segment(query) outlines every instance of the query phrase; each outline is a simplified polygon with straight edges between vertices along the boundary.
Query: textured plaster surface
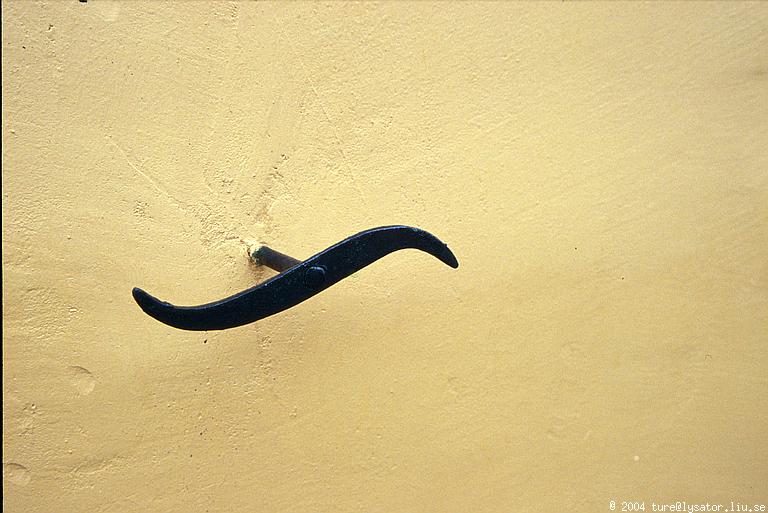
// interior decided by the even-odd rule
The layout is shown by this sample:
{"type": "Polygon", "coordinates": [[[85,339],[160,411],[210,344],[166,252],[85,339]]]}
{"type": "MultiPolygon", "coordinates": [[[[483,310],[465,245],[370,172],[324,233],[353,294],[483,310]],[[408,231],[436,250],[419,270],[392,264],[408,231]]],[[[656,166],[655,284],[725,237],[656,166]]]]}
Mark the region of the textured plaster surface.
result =
{"type": "Polygon", "coordinates": [[[14,2],[2,3],[3,325],[3,506],[7,512],[333,512],[608,511],[608,500],[768,501],[768,8],[765,4],[277,3],[14,2]],[[134,285],[182,305],[206,302],[239,291],[272,274],[248,264],[247,247],[259,241],[302,258],[362,229],[397,222],[426,228],[448,242],[462,264],[456,272],[413,250],[395,254],[289,311],[242,328],[210,333],[186,333],[157,323],[138,310],[129,293],[134,285]]]}

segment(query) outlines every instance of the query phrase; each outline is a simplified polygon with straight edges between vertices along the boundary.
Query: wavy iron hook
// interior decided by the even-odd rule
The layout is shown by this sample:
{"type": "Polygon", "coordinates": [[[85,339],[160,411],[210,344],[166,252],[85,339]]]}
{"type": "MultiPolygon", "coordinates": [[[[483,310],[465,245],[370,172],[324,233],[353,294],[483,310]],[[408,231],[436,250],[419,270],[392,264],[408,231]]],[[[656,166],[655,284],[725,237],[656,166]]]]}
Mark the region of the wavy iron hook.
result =
{"type": "Polygon", "coordinates": [[[159,321],[176,328],[199,331],[220,330],[244,325],[256,321],[294,306],[315,295],[370,264],[392,252],[408,248],[421,250],[432,255],[453,268],[458,268],[458,261],[447,245],[426,231],[409,226],[385,226],[358,233],[303,261],[297,260],[262,245],[252,256],[256,262],[279,271],[278,275],[256,286],[222,300],[198,306],[179,307],[159,300],[139,288],[133,288],[133,297],[144,312],[159,321]]]}

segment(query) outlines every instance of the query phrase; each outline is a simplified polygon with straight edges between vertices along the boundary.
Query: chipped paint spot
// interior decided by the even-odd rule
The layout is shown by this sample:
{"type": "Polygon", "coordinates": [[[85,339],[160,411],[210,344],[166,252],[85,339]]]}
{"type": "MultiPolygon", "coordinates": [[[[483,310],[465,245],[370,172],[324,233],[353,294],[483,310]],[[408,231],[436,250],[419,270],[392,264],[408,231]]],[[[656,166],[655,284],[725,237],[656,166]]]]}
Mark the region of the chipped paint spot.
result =
{"type": "Polygon", "coordinates": [[[79,396],[87,396],[94,390],[96,383],[96,379],[88,370],[83,367],[77,366],[72,366],[68,368],[73,388],[74,388],[79,396]]]}
{"type": "Polygon", "coordinates": [[[29,470],[24,466],[14,463],[3,463],[3,480],[18,486],[25,486],[29,484],[31,477],[29,470]]]}

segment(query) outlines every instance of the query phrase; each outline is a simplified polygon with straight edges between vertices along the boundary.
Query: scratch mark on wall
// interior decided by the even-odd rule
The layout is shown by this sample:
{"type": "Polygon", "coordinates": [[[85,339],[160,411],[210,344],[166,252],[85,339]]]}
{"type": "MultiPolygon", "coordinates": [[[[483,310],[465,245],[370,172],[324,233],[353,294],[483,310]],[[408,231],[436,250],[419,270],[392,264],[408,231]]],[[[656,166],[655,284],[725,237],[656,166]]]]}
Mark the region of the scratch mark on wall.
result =
{"type": "MultiPolygon", "coordinates": [[[[354,173],[353,173],[350,161],[344,149],[337,125],[330,116],[324,102],[312,77],[300,53],[295,50],[295,44],[292,38],[288,34],[283,24],[277,17],[273,16],[278,28],[288,42],[291,49],[295,55],[298,62],[306,78],[306,80],[316,98],[325,118],[329,123],[346,171],[345,174],[354,188],[359,198],[363,199],[363,195],[362,190],[354,173]]],[[[368,209],[366,202],[361,203],[368,209]]]]}
{"type": "MultiPolygon", "coordinates": [[[[199,237],[201,242],[208,247],[218,247],[223,243],[240,239],[235,233],[245,231],[243,225],[229,208],[226,201],[222,201],[211,187],[207,180],[203,180],[207,189],[211,194],[211,199],[216,198],[214,202],[202,200],[193,205],[183,201],[171,194],[164,185],[149,174],[143,171],[140,166],[133,162],[124,149],[108,135],[107,140],[109,144],[115,147],[133,171],[151,185],[152,189],[161,195],[175,208],[185,214],[190,215],[198,221],[201,225],[199,237]]],[[[143,215],[142,211],[137,212],[134,208],[134,214],[143,215]]]]}
{"type": "Polygon", "coordinates": [[[117,149],[131,169],[149,183],[155,191],[159,193],[171,202],[176,208],[181,208],[180,201],[169,193],[161,183],[146,173],[141,170],[139,166],[133,163],[122,147],[109,136],[106,136],[107,140],[110,145],[117,149]]]}

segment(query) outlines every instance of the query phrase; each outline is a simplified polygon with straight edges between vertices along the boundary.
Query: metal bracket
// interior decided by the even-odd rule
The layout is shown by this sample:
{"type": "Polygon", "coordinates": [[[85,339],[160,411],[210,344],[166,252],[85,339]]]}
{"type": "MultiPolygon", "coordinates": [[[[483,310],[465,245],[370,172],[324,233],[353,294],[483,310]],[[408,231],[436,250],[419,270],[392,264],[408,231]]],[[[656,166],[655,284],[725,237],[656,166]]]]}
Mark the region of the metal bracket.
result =
{"type": "Polygon", "coordinates": [[[161,322],[180,329],[202,331],[226,329],[247,324],[277,313],[300,303],[392,252],[408,248],[421,250],[432,255],[451,267],[458,268],[458,262],[448,247],[433,235],[421,229],[405,226],[386,226],[368,230],[352,236],[303,261],[290,257],[265,246],[261,247],[251,255],[256,263],[277,270],[280,274],[254,287],[224,299],[203,305],[183,307],[161,301],[139,288],[133,288],[133,297],[144,312],[161,322]]]}

